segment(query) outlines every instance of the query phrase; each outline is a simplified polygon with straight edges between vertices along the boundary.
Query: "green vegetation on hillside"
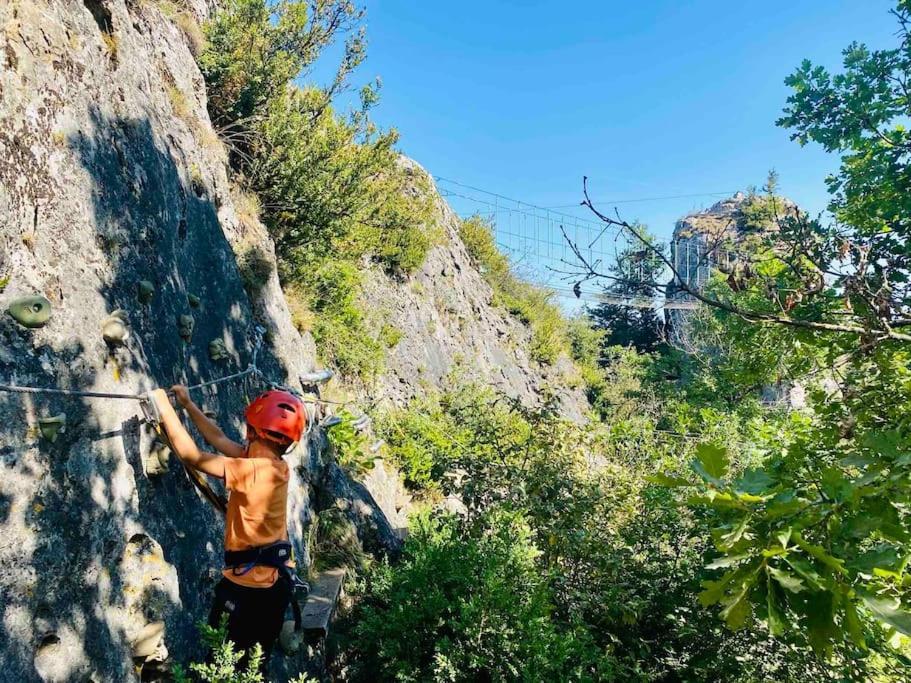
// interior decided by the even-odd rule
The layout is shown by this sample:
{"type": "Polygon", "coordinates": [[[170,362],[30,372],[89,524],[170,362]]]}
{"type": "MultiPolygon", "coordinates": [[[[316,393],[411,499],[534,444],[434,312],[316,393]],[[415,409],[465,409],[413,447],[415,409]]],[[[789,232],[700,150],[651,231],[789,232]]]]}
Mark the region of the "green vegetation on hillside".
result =
{"type": "Polygon", "coordinates": [[[419,266],[439,234],[432,221],[429,181],[421,170],[402,161],[396,149],[397,132],[377,130],[368,113],[378,100],[378,85],[367,85],[360,90],[360,107],[343,115],[333,110],[332,97],[346,86],[352,72],[364,58],[364,38],[358,26],[362,13],[344,0],[268,3],[264,0],[231,0],[206,27],[207,47],[199,60],[207,83],[211,116],[229,147],[237,181],[251,189],[259,198],[261,217],[275,243],[280,274],[285,290],[302,300],[293,304],[315,337],[320,352],[347,377],[369,380],[382,369],[383,343],[376,334],[358,305],[362,267],[366,259],[391,272],[410,272],[419,266]],[[326,47],[345,37],[345,49],[334,80],[325,87],[295,85],[326,47]]]}
{"type": "MultiPolygon", "coordinates": [[[[368,573],[342,644],[359,680],[674,680],[820,680],[827,666],[808,651],[770,640],[762,628],[734,634],[696,603],[696,594],[714,572],[704,566],[712,551],[710,539],[701,537],[712,521],[703,512],[689,512],[676,492],[651,480],[687,473],[689,460],[711,451],[696,440],[668,435],[670,425],[686,421],[717,443],[749,440],[758,446],[777,447],[788,418],[781,415],[759,428],[752,412],[701,411],[673,397],[669,388],[651,387],[651,359],[617,354],[614,375],[628,377],[624,392],[636,408],[618,406],[612,420],[582,426],[562,419],[551,404],[533,410],[481,386],[458,384],[452,391],[430,395],[379,419],[391,454],[417,490],[457,496],[466,507],[462,515],[426,512],[415,517],[402,562],[377,565],[368,573]]],[[[756,460],[751,453],[734,465],[741,470],[756,460]]]]}
{"type": "MultiPolygon", "coordinates": [[[[575,360],[598,418],[579,425],[562,418],[548,396],[534,409],[490,389],[453,380],[447,391],[430,392],[375,419],[389,454],[427,509],[417,514],[399,563],[361,563],[354,603],[338,642],[353,680],[446,681],[500,680],[649,681],[906,681],[911,671],[911,580],[911,333],[911,208],[907,85],[911,76],[911,0],[899,1],[900,48],[881,52],[850,45],[840,75],[805,62],[787,81],[794,90],[781,121],[801,144],[812,141],[842,155],[841,170],[830,179],[832,226],[778,206],[773,182],[751,198],[739,218],[752,235],[738,268],[714,277],[703,292],[711,305],[688,318],[686,349],[659,344],[650,317],[602,306],[588,319],[566,320],[546,294],[517,278],[482,218],[463,220],[459,233],[501,306],[530,327],[530,356],[548,365],[564,354],[575,360]],[[764,390],[788,388],[796,381],[807,386],[807,406],[799,410],[761,401],[764,390]],[[433,506],[444,495],[462,504],[455,514],[433,506]]],[[[364,88],[359,109],[342,116],[330,103],[364,55],[358,12],[348,2],[233,0],[206,28],[208,44],[200,59],[210,90],[211,116],[229,142],[237,181],[257,194],[298,323],[313,331],[322,353],[349,377],[367,379],[377,373],[397,331],[369,320],[357,301],[364,262],[401,274],[418,267],[434,239],[427,179],[397,158],[394,132],[378,132],[368,117],[377,89],[364,88]],[[348,32],[338,76],[325,88],[295,86],[322,49],[348,32]]],[[[613,269],[615,295],[652,296],[662,256],[640,225],[625,225],[642,239],[613,269]]],[[[338,457],[357,470],[362,447],[348,424],[334,437],[338,457]]],[[[261,264],[254,253],[241,260],[251,289],[261,280],[261,264]]]]}
{"type": "Polygon", "coordinates": [[[528,326],[532,334],[530,350],[531,356],[539,362],[547,364],[553,363],[561,353],[565,353],[567,349],[566,323],[559,309],[552,301],[552,295],[516,276],[513,272],[508,259],[497,247],[490,224],[479,216],[474,216],[460,222],[459,233],[472,259],[494,291],[494,303],[502,306],[528,326]]]}

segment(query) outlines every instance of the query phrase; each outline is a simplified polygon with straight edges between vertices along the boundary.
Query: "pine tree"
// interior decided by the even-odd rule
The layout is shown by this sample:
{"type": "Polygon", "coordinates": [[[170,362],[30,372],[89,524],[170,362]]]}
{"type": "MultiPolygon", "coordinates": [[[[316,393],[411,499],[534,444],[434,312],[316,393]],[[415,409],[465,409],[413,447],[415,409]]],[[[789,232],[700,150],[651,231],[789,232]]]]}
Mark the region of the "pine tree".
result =
{"type": "MultiPolygon", "coordinates": [[[[587,311],[593,326],[606,332],[602,347],[616,346],[633,347],[641,352],[654,352],[663,341],[662,329],[664,325],[653,308],[632,306],[605,301],[587,311]]],[[[660,258],[652,252],[637,245],[632,245],[623,250],[609,270],[611,281],[604,291],[605,296],[611,298],[650,299],[655,296],[664,267],[660,258]]],[[[654,238],[646,230],[644,226],[638,227],[649,242],[653,242],[654,238]]]]}

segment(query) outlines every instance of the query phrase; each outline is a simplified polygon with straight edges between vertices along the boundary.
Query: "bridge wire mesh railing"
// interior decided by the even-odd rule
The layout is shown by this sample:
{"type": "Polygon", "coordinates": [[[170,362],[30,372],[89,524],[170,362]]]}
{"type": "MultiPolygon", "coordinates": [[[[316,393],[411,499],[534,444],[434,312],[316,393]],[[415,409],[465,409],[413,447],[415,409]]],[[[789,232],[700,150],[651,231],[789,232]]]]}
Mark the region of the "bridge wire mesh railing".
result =
{"type": "MultiPolygon", "coordinates": [[[[567,274],[579,271],[580,263],[567,238],[594,269],[606,273],[623,252],[640,246],[632,235],[619,228],[605,225],[599,221],[549,209],[446,179],[435,177],[439,192],[462,219],[477,214],[490,223],[497,245],[507,256],[519,276],[552,292],[560,298],[590,302],[604,302],[637,307],[693,308],[695,304],[691,297],[678,295],[666,301],[661,297],[611,296],[603,292],[606,282],[600,278],[583,281],[574,291],[573,285],[580,279],[567,274]]],[[[714,263],[712,254],[691,240],[678,240],[665,248],[676,268],[689,284],[700,286],[705,285],[714,263]]],[[[672,272],[668,269],[661,276],[660,282],[670,282],[672,272]]]]}

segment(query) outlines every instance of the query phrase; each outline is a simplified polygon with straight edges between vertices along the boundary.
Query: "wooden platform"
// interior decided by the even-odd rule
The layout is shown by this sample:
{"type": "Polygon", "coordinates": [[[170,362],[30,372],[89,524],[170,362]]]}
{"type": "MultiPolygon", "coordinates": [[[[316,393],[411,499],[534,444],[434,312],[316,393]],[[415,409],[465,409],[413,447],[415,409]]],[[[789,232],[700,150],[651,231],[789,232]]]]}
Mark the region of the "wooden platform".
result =
{"type": "Polygon", "coordinates": [[[313,583],[302,613],[302,629],[309,640],[325,638],[328,633],[329,624],[334,614],[341,591],[346,572],[346,569],[332,569],[321,573],[313,583]]]}

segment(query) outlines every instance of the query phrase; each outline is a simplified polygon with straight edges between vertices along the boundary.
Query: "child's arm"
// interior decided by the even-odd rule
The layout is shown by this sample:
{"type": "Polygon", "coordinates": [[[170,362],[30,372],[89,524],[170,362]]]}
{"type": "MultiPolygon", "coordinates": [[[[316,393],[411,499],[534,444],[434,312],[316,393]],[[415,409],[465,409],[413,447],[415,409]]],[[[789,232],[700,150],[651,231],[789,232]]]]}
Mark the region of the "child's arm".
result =
{"type": "Polygon", "coordinates": [[[164,390],[158,389],[151,393],[157,407],[162,424],[167,433],[171,445],[178,456],[184,463],[206,474],[224,479],[225,475],[225,465],[226,457],[200,451],[180,421],[164,390]]]}
{"type": "Polygon", "coordinates": [[[195,403],[190,399],[187,389],[181,385],[175,385],[171,389],[180,405],[184,407],[193,422],[207,443],[226,456],[235,458],[244,457],[245,453],[244,447],[226,436],[216,423],[209,419],[195,403]]]}

